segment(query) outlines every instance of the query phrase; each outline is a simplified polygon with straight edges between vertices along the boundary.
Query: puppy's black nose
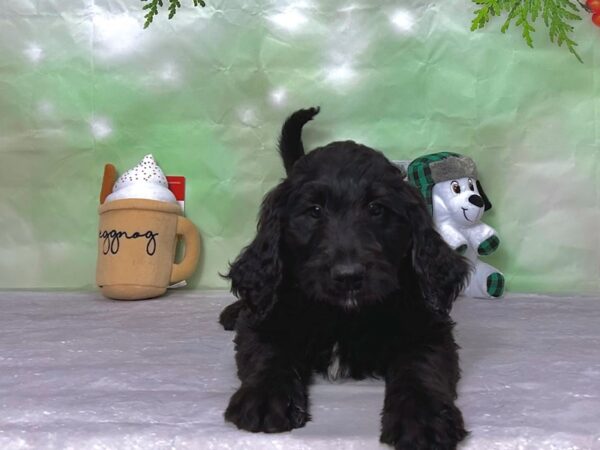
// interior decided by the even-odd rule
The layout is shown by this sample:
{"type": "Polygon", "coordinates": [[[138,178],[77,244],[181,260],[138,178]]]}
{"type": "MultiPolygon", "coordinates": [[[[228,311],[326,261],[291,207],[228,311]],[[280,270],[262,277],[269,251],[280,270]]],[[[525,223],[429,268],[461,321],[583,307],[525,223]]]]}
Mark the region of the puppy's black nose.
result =
{"type": "Polygon", "coordinates": [[[365,272],[365,268],[362,264],[356,263],[351,263],[347,264],[338,264],[332,267],[331,274],[332,279],[338,283],[343,284],[346,289],[358,290],[361,287],[365,272]]]}
{"type": "Polygon", "coordinates": [[[468,201],[472,204],[478,207],[482,207],[484,204],[483,200],[479,195],[475,195],[475,194],[469,197],[468,201]]]}

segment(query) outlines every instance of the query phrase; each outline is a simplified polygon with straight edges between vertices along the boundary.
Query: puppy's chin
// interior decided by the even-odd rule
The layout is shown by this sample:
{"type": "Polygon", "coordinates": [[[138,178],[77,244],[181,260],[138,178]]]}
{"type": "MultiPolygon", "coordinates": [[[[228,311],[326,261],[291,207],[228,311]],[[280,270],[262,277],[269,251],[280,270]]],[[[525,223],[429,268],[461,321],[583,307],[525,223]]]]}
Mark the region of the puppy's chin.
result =
{"type": "Polygon", "coordinates": [[[349,311],[353,311],[359,308],[359,290],[349,290],[341,296],[342,300],[342,306],[344,310],[349,311]]]}
{"type": "Polygon", "coordinates": [[[325,303],[339,309],[344,312],[351,313],[358,312],[364,308],[377,303],[383,299],[378,296],[370,294],[362,289],[357,290],[349,290],[345,291],[335,290],[323,292],[311,295],[311,298],[320,303],[325,303]]]}

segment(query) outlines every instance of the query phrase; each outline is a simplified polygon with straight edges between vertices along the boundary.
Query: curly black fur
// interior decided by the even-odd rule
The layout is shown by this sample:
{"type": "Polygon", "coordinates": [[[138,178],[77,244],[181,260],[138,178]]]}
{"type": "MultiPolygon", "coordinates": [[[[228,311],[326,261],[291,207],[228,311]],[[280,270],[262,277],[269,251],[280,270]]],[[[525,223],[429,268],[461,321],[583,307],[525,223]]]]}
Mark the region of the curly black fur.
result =
{"type": "Polygon", "coordinates": [[[285,122],[282,128],[279,143],[280,154],[282,158],[286,174],[289,174],[295,162],[305,154],[301,136],[301,132],[303,127],[308,121],[312,120],[319,111],[319,107],[305,109],[299,110],[292,114],[285,122]]]}
{"type": "Polygon", "coordinates": [[[452,335],[453,323],[447,314],[468,276],[468,263],[448,247],[435,230],[420,193],[403,181],[401,172],[379,152],[351,141],[335,142],[304,155],[300,134],[301,127],[319,111],[312,109],[295,112],[284,125],[280,149],[289,175],[263,199],[256,237],[231,266],[228,278],[239,301],[225,308],[220,319],[226,329],[236,328],[236,359],[241,385],[226,409],[225,418],[239,428],[255,432],[279,432],[301,427],[309,420],[308,387],[315,372],[331,376],[347,376],[358,379],[375,376],[386,380],[380,440],[399,449],[452,449],[466,436],[461,413],[454,404],[459,373],[457,347],[452,335]]]}

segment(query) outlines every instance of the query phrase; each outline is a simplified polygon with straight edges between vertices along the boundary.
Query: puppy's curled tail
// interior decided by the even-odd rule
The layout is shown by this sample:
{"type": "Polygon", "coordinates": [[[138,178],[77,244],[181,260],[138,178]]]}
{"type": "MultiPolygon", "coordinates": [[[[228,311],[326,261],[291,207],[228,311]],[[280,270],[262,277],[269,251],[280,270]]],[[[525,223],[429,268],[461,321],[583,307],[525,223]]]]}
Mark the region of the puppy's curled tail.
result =
{"type": "Polygon", "coordinates": [[[313,108],[301,109],[291,114],[286,120],[282,128],[279,144],[279,151],[281,155],[286,173],[289,174],[293,166],[297,160],[304,156],[304,149],[301,137],[302,128],[306,123],[314,118],[320,111],[320,107],[311,107],[313,108]]]}

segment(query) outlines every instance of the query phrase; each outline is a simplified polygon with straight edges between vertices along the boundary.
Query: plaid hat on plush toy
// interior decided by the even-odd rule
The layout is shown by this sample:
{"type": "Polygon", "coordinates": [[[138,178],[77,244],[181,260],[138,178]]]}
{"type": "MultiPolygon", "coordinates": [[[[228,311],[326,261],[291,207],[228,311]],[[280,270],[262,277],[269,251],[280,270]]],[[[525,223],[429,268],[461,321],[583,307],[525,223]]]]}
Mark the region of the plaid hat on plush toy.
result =
{"type": "MultiPolygon", "coordinates": [[[[438,152],[440,153],[430,154],[416,159],[410,163],[407,169],[407,175],[409,183],[416,187],[424,198],[431,214],[433,209],[432,202],[432,191],[435,184],[440,182],[467,177],[478,179],[477,172],[475,163],[472,159],[466,156],[450,152],[438,152]]],[[[485,203],[485,210],[491,209],[491,205],[477,180],[478,189],[485,203]]]]}

